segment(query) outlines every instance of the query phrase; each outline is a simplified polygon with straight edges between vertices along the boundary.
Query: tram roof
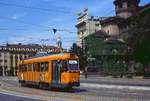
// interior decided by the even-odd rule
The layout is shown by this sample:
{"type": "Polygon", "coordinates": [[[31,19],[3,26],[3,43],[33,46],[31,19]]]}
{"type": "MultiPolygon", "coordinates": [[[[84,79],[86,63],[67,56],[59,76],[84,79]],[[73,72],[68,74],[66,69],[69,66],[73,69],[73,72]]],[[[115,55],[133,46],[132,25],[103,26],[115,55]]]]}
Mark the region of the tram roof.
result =
{"type": "MultiPolygon", "coordinates": [[[[46,61],[48,59],[54,60],[52,59],[56,60],[54,59],[58,60],[56,59],[65,59],[70,58],[71,53],[60,53],[58,54],[50,54],[42,56],[36,56],[23,60],[25,62],[35,61],[33,62],[46,61]]],[[[76,55],[75,58],[77,58],[76,55]]]]}

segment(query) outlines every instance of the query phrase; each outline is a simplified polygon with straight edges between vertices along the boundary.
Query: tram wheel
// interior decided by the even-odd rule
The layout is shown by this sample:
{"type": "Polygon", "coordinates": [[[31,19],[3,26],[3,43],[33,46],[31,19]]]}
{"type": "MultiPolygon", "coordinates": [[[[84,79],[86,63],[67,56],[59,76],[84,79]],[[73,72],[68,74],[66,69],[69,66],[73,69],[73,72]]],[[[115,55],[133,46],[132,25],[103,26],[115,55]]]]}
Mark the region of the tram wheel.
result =
{"type": "Polygon", "coordinates": [[[20,83],[21,88],[22,87],[25,86],[25,83],[20,83]]]}
{"type": "Polygon", "coordinates": [[[41,90],[43,88],[43,84],[41,83],[40,82],[38,86],[41,90]]]}

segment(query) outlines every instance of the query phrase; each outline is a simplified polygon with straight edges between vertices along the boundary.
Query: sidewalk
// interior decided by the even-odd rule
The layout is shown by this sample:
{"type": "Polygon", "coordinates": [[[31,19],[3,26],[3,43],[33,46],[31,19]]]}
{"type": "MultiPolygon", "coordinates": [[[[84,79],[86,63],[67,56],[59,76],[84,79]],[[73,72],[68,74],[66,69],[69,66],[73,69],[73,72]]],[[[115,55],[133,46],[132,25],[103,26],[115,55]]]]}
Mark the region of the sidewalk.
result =
{"type": "Polygon", "coordinates": [[[150,79],[145,79],[141,77],[129,78],[114,78],[110,76],[103,77],[96,75],[91,75],[87,77],[89,78],[85,79],[84,75],[81,75],[81,82],[86,83],[102,84],[111,84],[120,85],[124,85],[139,86],[145,86],[150,87],[150,79]]]}
{"type": "Polygon", "coordinates": [[[137,77],[129,79],[130,78],[113,78],[109,76],[103,77],[101,77],[97,75],[89,75],[87,79],[85,79],[84,75],[81,75],[81,86],[93,88],[109,88],[113,89],[111,88],[118,89],[124,89],[139,90],[145,90],[150,91],[150,79],[144,79],[141,77],[137,77]]]}

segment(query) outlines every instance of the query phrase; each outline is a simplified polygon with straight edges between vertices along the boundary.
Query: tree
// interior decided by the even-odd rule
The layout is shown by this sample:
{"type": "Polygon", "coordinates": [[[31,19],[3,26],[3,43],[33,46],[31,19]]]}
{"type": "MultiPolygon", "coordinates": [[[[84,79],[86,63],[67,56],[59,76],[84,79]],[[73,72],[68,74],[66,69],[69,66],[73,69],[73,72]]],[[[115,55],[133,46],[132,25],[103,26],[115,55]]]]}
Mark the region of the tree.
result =
{"type": "Polygon", "coordinates": [[[77,54],[78,54],[78,47],[76,43],[73,43],[72,48],[73,48],[73,52],[77,54]]]}
{"type": "Polygon", "coordinates": [[[136,61],[141,62],[144,66],[143,72],[144,71],[146,70],[144,69],[149,69],[150,71],[150,65],[149,67],[150,59],[150,31],[150,8],[145,10],[144,10],[140,12],[136,15],[132,17],[127,20],[128,24],[131,28],[130,29],[131,32],[130,32],[132,35],[127,42],[128,46],[129,45],[131,49],[128,54],[130,54],[130,58],[136,61]]]}
{"type": "Polygon", "coordinates": [[[79,66],[81,70],[85,70],[86,58],[83,52],[83,49],[80,47],[76,45],[78,44],[74,43],[73,42],[70,52],[72,52],[78,55],[79,59],[79,66]]]}

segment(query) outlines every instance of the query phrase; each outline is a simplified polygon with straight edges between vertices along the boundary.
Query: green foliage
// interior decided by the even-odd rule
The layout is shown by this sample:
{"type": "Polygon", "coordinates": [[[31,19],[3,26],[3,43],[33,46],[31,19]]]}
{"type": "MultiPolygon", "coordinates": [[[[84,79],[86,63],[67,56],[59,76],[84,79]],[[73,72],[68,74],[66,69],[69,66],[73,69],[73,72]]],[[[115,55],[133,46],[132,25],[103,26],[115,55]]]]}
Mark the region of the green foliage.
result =
{"type": "Polygon", "coordinates": [[[86,46],[87,47],[85,51],[87,52],[88,50],[90,53],[90,54],[95,56],[98,55],[102,55],[102,53],[104,46],[104,39],[102,38],[97,37],[93,35],[91,35],[85,38],[86,46]]]}
{"type": "Polygon", "coordinates": [[[74,53],[78,55],[79,59],[79,66],[80,70],[84,70],[85,68],[86,58],[83,53],[83,49],[80,47],[75,44],[77,43],[73,43],[71,48],[70,51],[72,53],[74,53]]]}
{"type": "Polygon", "coordinates": [[[73,52],[74,53],[78,54],[78,48],[76,43],[73,43],[72,48],[74,49],[72,50],[73,52]]]}
{"type": "Polygon", "coordinates": [[[104,58],[103,65],[103,71],[105,74],[114,75],[125,74],[127,71],[127,65],[124,63],[122,62],[125,60],[121,59],[123,57],[118,56],[121,58],[117,58],[117,56],[108,56],[104,58]]]}
{"type": "Polygon", "coordinates": [[[117,41],[119,42],[113,43],[107,43],[103,40],[105,40],[105,38],[97,37],[95,35],[91,35],[85,38],[85,39],[87,50],[86,49],[86,53],[88,56],[87,52],[89,52],[92,57],[95,58],[96,58],[97,62],[97,66],[102,73],[107,74],[113,74],[117,75],[121,73],[125,73],[126,72],[126,68],[123,62],[124,54],[125,56],[126,45],[124,43],[117,41]],[[116,53],[113,52],[113,50],[116,50],[116,53]]]}
{"type": "Polygon", "coordinates": [[[139,14],[128,19],[129,25],[132,26],[130,30],[132,30],[131,35],[132,33],[132,37],[127,41],[128,45],[130,45],[130,46],[132,49],[129,54],[130,54],[131,58],[135,60],[143,63],[147,63],[150,62],[150,38],[149,40],[150,36],[150,13],[146,13],[150,11],[150,7],[149,9],[147,9],[139,13],[139,14]]]}

